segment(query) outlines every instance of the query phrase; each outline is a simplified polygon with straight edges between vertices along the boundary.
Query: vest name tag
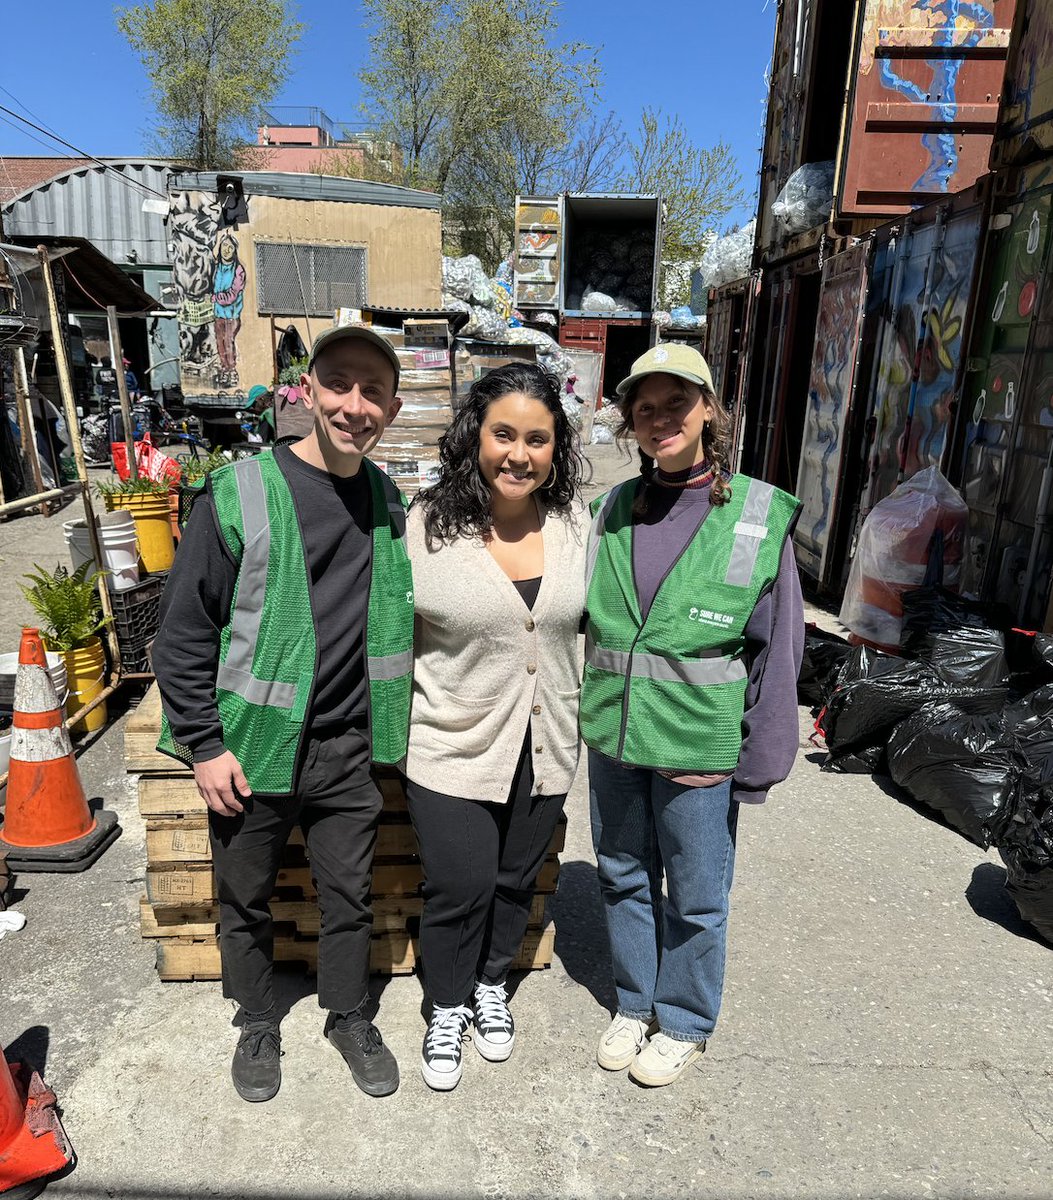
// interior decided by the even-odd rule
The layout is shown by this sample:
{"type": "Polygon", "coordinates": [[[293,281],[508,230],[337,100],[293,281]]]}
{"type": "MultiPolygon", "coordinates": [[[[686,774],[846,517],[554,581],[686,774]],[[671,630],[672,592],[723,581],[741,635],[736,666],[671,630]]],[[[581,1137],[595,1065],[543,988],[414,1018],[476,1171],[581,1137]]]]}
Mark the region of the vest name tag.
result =
{"type": "Polygon", "coordinates": [[[735,526],[735,534],[738,536],[744,536],[764,540],[768,535],[768,530],[766,526],[742,521],[738,521],[735,526]]]}

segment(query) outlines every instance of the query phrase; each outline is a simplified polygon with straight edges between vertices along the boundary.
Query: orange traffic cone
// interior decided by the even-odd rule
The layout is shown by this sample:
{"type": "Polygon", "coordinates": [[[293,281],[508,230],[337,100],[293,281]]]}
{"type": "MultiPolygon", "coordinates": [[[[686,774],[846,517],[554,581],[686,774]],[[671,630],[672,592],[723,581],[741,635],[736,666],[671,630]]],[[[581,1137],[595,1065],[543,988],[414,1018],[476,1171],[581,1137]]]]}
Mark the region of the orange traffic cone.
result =
{"type": "Polygon", "coordinates": [[[0,1051],[0,1195],[26,1198],[38,1196],[49,1178],[72,1163],[73,1154],[56,1111],[56,1098],[37,1074],[24,1064],[9,1064],[0,1051]]]}
{"type": "Polygon", "coordinates": [[[115,813],[102,811],[92,816],[79,776],[64,718],[47,666],[43,645],[37,628],[23,628],[16,682],[5,822],[0,837],[0,854],[5,852],[12,871],[76,872],[91,866],[120,833],[115,813]]]}

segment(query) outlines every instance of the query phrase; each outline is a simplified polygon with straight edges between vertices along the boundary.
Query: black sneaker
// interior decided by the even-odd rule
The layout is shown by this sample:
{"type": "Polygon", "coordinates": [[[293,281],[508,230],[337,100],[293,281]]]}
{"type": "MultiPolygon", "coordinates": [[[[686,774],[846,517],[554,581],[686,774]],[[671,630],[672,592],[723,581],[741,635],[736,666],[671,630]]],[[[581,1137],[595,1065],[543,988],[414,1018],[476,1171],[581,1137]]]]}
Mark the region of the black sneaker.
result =
{"type": "Polygon", "coordinates": [[[491,1062],[503,1062],[509,1058],[514,1048],[515,1034],[513,1018],[508,1006],[505,984],[489,985],[477,981],[472,1000],[475,1028],[474,1043],[483,1058],[491,1062]]]}
{"type": "Polygon", "coordinates": [[[340,1017],[331,1012],[326,1021],[325,1034],[344,1058],[358,1087],[370,1096],[381,1097],[394,1093],[399,1085],[399,1072],[396,1060],[384,1043],[380,1032],[372,1023],[361,1017],[340,1017]]]}
{"type": "Polygon", "coordinates": [[[447,1091],[456,1087],[462,1075],[462,1048],[472,1021],[472,1009],[463,1005],[446,1008],[434,1006],[428,1029],[423,1042],[421,1064],[423,1077],[428,1086],[436,1090],[447,1091]]]}
{"type": "Polygon", "coordinates": [[[281,1037],[278,1024],[274,1022],[250,1022],[243,1027],[232,1061],[231,1074],[235,1089],[244,1100],[251,1102],[264,1102],[274,1097],[279,1090],[281,1081],[280,1054],[281,1037]]]}

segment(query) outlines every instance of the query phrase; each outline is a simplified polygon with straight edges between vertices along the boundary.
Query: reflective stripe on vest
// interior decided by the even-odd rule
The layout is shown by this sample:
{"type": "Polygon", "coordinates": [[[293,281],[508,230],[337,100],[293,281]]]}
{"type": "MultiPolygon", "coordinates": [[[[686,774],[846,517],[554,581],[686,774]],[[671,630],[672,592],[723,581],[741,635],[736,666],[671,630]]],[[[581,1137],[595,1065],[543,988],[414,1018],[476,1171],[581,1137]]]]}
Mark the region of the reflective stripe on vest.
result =
{"type": "Polygon", "coordinates": [[[369,677],[371,681],[389,681],[411,673],[413,664],[413,650],[379,657],[371,657],[367,659],[369,677]]]}
{"type": "Polygon", "coordinates": [[[760,544],[768,535],[767,523],[769,511],[775,490],[772,485],[753,478],[750,482],[740,519],[735,526],[735,538],[724,581],[726,585],[746,588],[750,586],[760,544]]]}
{"type": "Polygon", "coordinates": [[[218,665],[216,687],[242,696],[248,703],[276,708],[293,709],[297,693],[297,684],[256,679],[252,673],[262,616],[267,581],[270,546],[270,524],[262,471],[256,459],[241,463],[235,474],[243,523],[244,543],[237,597],[231,614],[229,647],[225,660],[218,665]]]}
{"type": "Polygon", "coordinates": [[[616,674],[650,679],[665,682],[674,682],[704,686],[734,683],[747,678],[746,666],[741,658],[724,656],[717,651],[697,659],[684,660],[640,652],[619,651],[597,646],[591,638],[586,637],[586,662],[595,668],[616,674]]]}

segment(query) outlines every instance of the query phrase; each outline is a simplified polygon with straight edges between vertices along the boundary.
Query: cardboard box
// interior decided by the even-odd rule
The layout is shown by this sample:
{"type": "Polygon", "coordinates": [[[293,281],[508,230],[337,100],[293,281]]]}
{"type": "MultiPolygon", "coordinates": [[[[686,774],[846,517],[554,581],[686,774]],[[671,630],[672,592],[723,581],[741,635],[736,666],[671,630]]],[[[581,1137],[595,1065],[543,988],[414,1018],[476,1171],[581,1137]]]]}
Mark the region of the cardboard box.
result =
{"type": "Polygon", "coordinates": [[[403,323],[404,346],[425,349],[449,349],[451,340],[448,321],[443,320],[405,319],[403,323]]]}

